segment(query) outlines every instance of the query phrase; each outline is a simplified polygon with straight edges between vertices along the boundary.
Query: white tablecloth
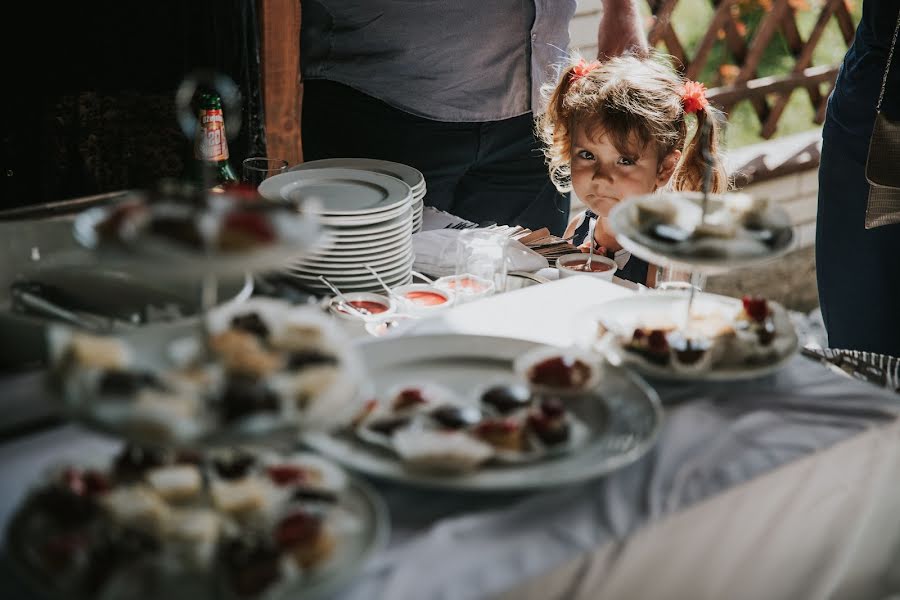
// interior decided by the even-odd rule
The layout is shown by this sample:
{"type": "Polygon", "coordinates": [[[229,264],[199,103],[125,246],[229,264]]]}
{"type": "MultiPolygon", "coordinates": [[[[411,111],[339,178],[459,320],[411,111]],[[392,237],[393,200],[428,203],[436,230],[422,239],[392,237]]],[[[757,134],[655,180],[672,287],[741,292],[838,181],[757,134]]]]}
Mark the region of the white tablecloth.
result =
{"type": "MultiPolygon", "coordinates": [[[[356,581],[336,596],[342,600],[484,598],[505,592],[530,579],[563,567],[550,581],[574,584],[565,567],[613,541],[626,539],[646,523],[653,522],[782,465],[832,445],[869,428],[891,422],[896,417],[897,396],[835,374],[799,356],[777,375],[750,383],[657,386],[668,412],[658,446],[639,462],[603,480],[534,495],[479,495],[426,492],[379,484],[389,503],[394,526],[389,547],[367,564],[356,581]]],[[[511,336],[564,345],[570,341],[574,315],[591,305],[633,292],[599,280],[579,277],[529,288],[452,309],[437,319],[419,322],[412,333],[456,332],[511,336]]],[[[0,522],[5,523],[26,485],[44,465],[87,450],[112,450],[114,443],[69,426],[0,446],[0,522]]],[[[764,537],[770,534],[765,521],[745,534],[764,537]]],[[[594,597],[589,589],[583,597],[594,597]]]]}

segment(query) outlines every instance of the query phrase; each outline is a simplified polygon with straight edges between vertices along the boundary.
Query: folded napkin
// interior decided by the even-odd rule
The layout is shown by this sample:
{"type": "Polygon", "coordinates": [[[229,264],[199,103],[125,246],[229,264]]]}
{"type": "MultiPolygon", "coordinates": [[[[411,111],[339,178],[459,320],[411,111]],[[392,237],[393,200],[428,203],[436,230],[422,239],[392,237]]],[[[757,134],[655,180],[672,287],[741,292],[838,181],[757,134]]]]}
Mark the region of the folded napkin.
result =
{"type": "MultiPolygon", "coordinates": [[[[412,236],[415,256],[414,269],[419,272],[437,277],[455,274],[456,264],[457,241],[462,231],[454,229],[439,229],[430,231],[423,231],[412,236]]],[[[507,267],[508,271],[523,271],[532,272],[548,267],[547,259],[517,241],[510,239],[506,249],[507,267]]]]}

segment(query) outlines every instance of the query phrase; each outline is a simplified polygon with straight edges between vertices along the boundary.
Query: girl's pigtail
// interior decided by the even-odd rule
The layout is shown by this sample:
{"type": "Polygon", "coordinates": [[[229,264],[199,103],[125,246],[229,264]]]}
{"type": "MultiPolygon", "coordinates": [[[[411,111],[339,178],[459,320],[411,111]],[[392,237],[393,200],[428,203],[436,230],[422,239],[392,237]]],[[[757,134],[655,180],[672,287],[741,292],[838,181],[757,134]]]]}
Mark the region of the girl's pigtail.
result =
{"type": "Polygon", "coordinates": [[[703,190],[703,180],[706,169],[706,159],[703,155],[704,146],[708,151],[712,164],[709,192],[714,193],[722,193],[728,190],[729,186],[728,176],[720,154],[721,123],[722,119],[721,113],[710,105],[706,105],[693,112],[697,117],[697,127],[691,139],[686,146],[680,162],[672,178],[672,186],[673,190],[698,191],[703,190]],[[706,140],[701,139],[706,130],[706,140]]]}
{"type": "Polygon", "coordinates": [[[566,99],[574,84],[596,67],[597,63],[586,63],[582,60],[562,70],[558,82],[547,99],[546,111],[538,118],[537,132],[544,143],[544,149],[550,172],[551,179],[559,190],[565,192],[571,188],[571,179],[568,152],[567,147],[564,154],[559,154],[562,140],[571,140],[574,115],[566,107],[566,99]]]}

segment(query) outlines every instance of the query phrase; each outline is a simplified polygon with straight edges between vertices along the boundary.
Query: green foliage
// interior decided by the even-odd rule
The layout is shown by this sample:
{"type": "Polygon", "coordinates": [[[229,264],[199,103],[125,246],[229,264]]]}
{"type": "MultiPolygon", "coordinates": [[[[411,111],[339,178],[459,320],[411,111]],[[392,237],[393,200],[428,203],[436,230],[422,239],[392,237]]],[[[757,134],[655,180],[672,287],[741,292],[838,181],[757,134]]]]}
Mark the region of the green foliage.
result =
{"type": "MultiPolygon", "coordinates": [[[[688,56],[693,56],[706,33],[714,11],[711,0],[679,0],[672,16],[673,27],[688,56]]],[[[817,127],[814,122],[815,112],[805,88],[795,89],[780,120],[774,137],[792,134],[817,127]]],[[[742,101],[734,106],[730,114],[727,135],[728,147],[733,148],[763,141],[759,134],[761,125],[749,101],[742,101]]],[[[725,40],[720,37],[714,44],[699,79],[710,88],[721,85],[737,73],[740,66],[727,48],[725,40]]],[[[767,44],[756,77],[787,75],[794,66],[794,59],[780,29],[767,44]]],[[[839,64],[847,48],[835,18],[832,16],[815,50],[811,66],[839,64]]],[[[751,40],[772,0],[743,0],[737,4],[739,22],[745,36],[751,40]]],[[[790,0],[792,6],[796,7],[797,26],[803,40],[807,39],[820,14],[823,0],[790,0]]],[[[861,0],[851,1],[851,13],[856,23],[861,14],[861,0]]],[[[826,95],[830,89],[828,85],[821,85],[820,92],[826,95]]],[[[657,49],[666,52],[666,45],[661,42],[657,49]]],[[[774,95],[768,98],[770,104],[777,99],[774,95]]]]}

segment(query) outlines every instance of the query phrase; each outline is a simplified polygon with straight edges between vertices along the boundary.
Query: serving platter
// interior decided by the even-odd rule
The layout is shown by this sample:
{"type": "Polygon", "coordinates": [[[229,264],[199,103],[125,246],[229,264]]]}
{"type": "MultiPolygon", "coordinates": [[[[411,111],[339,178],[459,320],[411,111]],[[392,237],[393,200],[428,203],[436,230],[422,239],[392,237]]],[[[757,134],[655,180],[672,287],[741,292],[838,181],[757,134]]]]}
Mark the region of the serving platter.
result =
{"type": "MultiPolygon", "coordinates": [[[[300,437],[306,445],[350,469],[372,476],[414,486],[483,492],[540,489],[576,483],[609,474],[637,460],[655,444],[662,422],[662,411],[658,396],[640,377],[625,370],[607,366],[600,385],[594,393],[566,406],[593,432],[588,440],[572,452],[525,464],[489,464],[469,473],[451,475],[437,474],[408,467],[396,455],[385,449],[361,440],[351,431],[324,433],[306,432],[300,437]]],[[[475,387],[495,383],[522,383],[513,370],[514,359],[542,345],[530,341],[498,337],[467,335],[425,335],[384,338],[362,343],[359,347],[363,361],[373,379],[376,394],[384,394],[395,386],[417,381],[428,381],[453,390],[462,397],[468,397],[475,387]]]]}
{"type": "MultiPolygon", "coordinates": [[[[619,203],[609,213],[609,225],[621,246],[636,256],[657,265],[708,273],[717,273],[736,268],[750,266],[777,259],[792,249],[794,236],[789,215],[782,207],[769,202],[759,211],[758,219],[766,223],[766,243],[760,242],[756,237],[760,232],[738,225],[732,237],[709,236],[697,241],[689,236],[685,240],[676,242],[651,235],[638,222],[642,206],[670,202],[677,207],[674,220],[684,226],[684,232],[693,230],[702,212],[703,194],[699,192],[667,192],[628,198],[619,203]]],[[[710,194],[708,198],[709,211],[723,214],[732,203],[752,203],[750,197],[744,194],[710,194]]]]}
{"type": "MultiPolygon", "coordinates": [[[[799,350],[799,341],[794,328],[784,308],[773,302],[769,302],[777,325],[775,355],[764,359],[742,361],[738,364],[713,364],[709,369],[694,372],[675,369],[671,364],[663,366],[646,360],[627,350],[615,340],[629,338],[637,327],[684,323],[689,300],[688,292],[647,292],[642,294],[607,301],[576,316],[573,320],[573,332],[577,344],[604,353],[611,362],[634,369],[648,378],[683,381],[735,381],[753,379],[769,375],[782,369],[799,350]]],[[[742,300],[709,293],[696,293],[693,300],[692,314],[699,316],[719,316],[731,322],[742,309],[742,300]]]]}

